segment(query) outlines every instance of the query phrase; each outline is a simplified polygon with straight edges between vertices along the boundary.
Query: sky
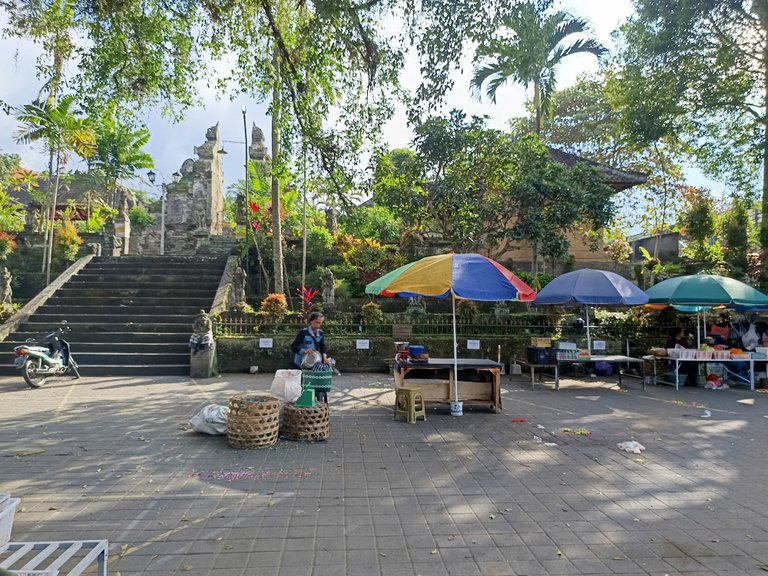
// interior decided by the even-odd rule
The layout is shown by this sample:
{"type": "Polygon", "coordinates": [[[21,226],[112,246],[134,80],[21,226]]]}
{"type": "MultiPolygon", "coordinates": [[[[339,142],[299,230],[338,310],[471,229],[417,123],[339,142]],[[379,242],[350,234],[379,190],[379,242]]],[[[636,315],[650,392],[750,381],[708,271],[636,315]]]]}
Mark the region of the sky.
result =
{"type": "MultiPolygon", "coordinates": [[[[186,110],[182,121],[176,122],[162,116],[159,111],[151,111],[144,120],[153,136],[145,150],[155,159],[156,185],[170,181],[172,173],[178,170],[185,159],[195,157],[193,147],[204,143],[206,128],[219,123],[223,146],[227,153],[224,157],[225,188],[243,178],[245,153],[242,109],[245,105],[249,142],[252,123],[262,127],[269,143],[269,119],[266,113],[266,105],[245,97],[219,99],[213,91],[202,87],[200,94],[205,106],[186,110]]],[[[37,95],[41,83],[35,76],[35,60],[39,52],[37,47],[29,42],[17,39],[0,38],[0,99],[16,106],[31,102],[37,95]]],[[[491,128],[504,128],[508,118],[524,114],[525,92],[521,87],[510,84],[498,90],[496,105],[486,100],[478,101],[470,98],[471,55],[467,54],[461,73],[457,74],[454,90],[447,96],[444,111],[456,108],[462,109],[469,115],[488,115],[491,128]]],[[[611,32],[632,13],[631,0],[563,0],[561,7],[591,22],[596,36],[606,46],[613,48],[611,32]]],[[[26,166],[39,171],[44,170],[48,161],[40,150],[28,145],[16,145],[11,137],[18,125],[13,117],[0,114],[0,152],[19,154],[26,166]]],[[[564,60],[558,72],[558,86],[563,88],[573,84],[580,73],[598,70],[596,58],[585,55],[577,55],[564,60]]],[[[413,136],[405,121],[405,110],[400,108],[385,128],[384,139],[392,147],[406,147],[413,136]]],[[[408,89],[415,89],[420,79],[416,58],[408,58],[401,80],[408,89]]],[[[147,180],[131,185],[154,192],[147,180]]],[[[69,167],[84,169],[84,165],[75,161],[69,167]]],[[[0,27],[4,26],[6,18],[0,13],[0,27]]]]}

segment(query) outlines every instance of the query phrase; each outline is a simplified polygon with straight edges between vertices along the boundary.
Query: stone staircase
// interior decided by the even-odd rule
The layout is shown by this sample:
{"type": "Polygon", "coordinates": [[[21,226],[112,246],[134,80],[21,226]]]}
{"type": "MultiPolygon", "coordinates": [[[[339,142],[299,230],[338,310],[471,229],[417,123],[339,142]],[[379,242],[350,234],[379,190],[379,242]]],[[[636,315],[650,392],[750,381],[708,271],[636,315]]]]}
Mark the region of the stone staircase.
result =
{"type": "Polygon", "coordinates": [[[48,332],[65,319],[72,330],[64,337],[70,344],[82,376],[189,375],[189,352],[188,343],[195,317],[201,309],[208,311],[211,307],[226,264],[226,257],[180,256],[130,257],[96,257],[48,298],[20,327],[0,344],[0,375],[21,374],[13,366],[13,348],[27,339],[48,332]]]}

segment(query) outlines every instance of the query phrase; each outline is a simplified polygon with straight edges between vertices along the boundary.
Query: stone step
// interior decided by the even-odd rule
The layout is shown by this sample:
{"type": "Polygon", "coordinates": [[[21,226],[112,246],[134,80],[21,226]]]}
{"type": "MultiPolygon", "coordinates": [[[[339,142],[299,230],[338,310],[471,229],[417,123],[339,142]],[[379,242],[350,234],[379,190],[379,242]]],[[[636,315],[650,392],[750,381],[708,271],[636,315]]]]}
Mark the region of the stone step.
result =
{"type": "MultiPolygon", "coordinates": [[[[175,333],[179,334],[184,333],[189,335],[191,331],[191,322],[139,323],[132,322],[116,323],[97,323],[81,322],[76,318],[68,318],[68,324],[73,333],[78,332],[82,333],[89,332],[96,332],[101,333],[105,332],[136,333],[148,332],[153,333],[175,333]]],[[[27,322],[21,327],[24,331],[36,334],[40,334],[51,328],[51,323],[47,322],[27,322]]]]}
{"type": "MultiPolygon", "coordinates": [[[[82,377],[106,376],[189,376],[190,372],[190,368],[189,363],[182,364],[142,365],[124,365],[120,366],[112,365],[90,365],[86,367],[80,364],[79,371],[82,377]]],[[[22,382],[23,378],[20,371],[14,367],[12,363],[0,363],[0,376],[10,376],[17,375],[22,382]]],[[[65,375],[64,379],[71,378],[71,377],[65,375]]]]}
{"type": "MultiPolygon", "coordinates": [[[[107,342],[79,342],[67,339],[75,355],[79,359],[81,354],[87,353],[132,354],[189,354],[188,337],[184,341],[172,342],[127,342],[123,341],[107,342]]],[[[0,343],[0,357],[4,354],[12,354],[15,347],[26,343],[22,341],[5,341],[0,343]]]]}
{"type": "Polygon", "coordinates": [[[200,311],[200,306],[193,305],[175,306],[171,303],[167,303],[137,299],[128,304],[106,303],[100,299],[93,305],[82,304],[84,305],[65,304],[50,301],[38,309],[36,314],[67,316],[116,314],[121,315],[131,314],[140,315],[155,315],[170,312],[174,315],[189,317],[193,317],[200,311]]]}
{"type": "MultiPolygon", "coordinates": [[[[65,339],[75,347],[75,343],[142,343],[147,344],[162,343],[177,344],[182,343],[186,345],[191,334],[191,327],[187,327],[183,332],[144,332],[108,331],[94,332],[73,330],[65,335],[65,339]]],[[[44,333],[43,329],[36,330],[28,329],[23,325],[20,331],[12,334],[5,342],[13,341],[21,344],[28,339],[41,337],[44,333]]]]}
{"type": "Polygon", "coordinates": [[[123,275],[74,276],[66,285],[75,288],[85,285],[95,287],[123,287],[127,288],[140,287],[157,287],[161,288],[176,287],[183,287],[194,285],[210,287],[210,283],[215,283],[214,288],[218,285],[220,274],[216,274],[208,276],[189,273],[188,275],[147,275],[143,276],[123,275]]]}
{"type": "Polygon", "coordinates": [[[175,306],[177,310],[186,309],[192,309],[194,315],[201,309],[209,310],[213,300],[209,298],[195,298],[169,297],[157,298],[147,294],[145,298],[137,297],[101,297],[97,299],[87,296],[55,296],[47,300],[45,305],[37,311],[48,313],[44,309],[51,308],[55,311],[65,310],[74,313],[85,312],[116,307],[160,307],[169,308],[175,306]]]}
{"type": "Polygon", "coordinates": [[[64,313],[34,313],[26,322],[54,326],[65,320],[74,329],[75,324],[102,325],[128,325],[133,324],[158,325],[179,324],[188,326],[190,331],[197,311],[190,314],[177,314],[176,310],[159,308],[155,313],[143,314],[137,314],[126,308],[114,308],[112,313],[100,314],[72,314],[68,311],[64,313]]]}
{"type": "Polygon", "coordinates": [[[155,299],[163,298],[191,297],[208,299],[211,304],[217,290],[209,286],[201,287],[191,286],[185,289],[175,288],[161,288],[143,287],[125,288],[118,290],[114,287],[105,287],[95,288],[87,285],[73,288],[67,284],[55,292],[54,297],[66,297],[91,298],[96,299],[114,297],[126,297],[149,298],[155,299]]]}

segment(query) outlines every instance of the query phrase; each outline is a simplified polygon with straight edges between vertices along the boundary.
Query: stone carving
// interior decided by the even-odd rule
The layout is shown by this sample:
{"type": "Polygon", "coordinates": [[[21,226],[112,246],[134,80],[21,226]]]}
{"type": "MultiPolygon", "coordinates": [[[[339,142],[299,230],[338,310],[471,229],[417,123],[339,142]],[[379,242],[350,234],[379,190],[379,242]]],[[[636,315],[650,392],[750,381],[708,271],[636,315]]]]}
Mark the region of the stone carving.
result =
{"type": "Polygon", "coordinates": [[[194,160],[188,157],[182,164],[180,168],[180,172],[182,176],[187,176],[192,174],[194,166],[194,160]]]}
{"type": "Polygon", "coordinates": [[[87,245],[88,253],[93,254],[96,256],[101,256],[102,254],[102,244],[97,242],[93,242],[95,243],[88,243],[87,245]]]}
{"type": "Polygon", "coordinates": [[[214,141],[218,140],[218,128],[219,124],[217,121],[216,125],[213,126],[207,129],[206,134],[206,139],[210,141],[214,141]]]}
{"type": "Polygon", "coordinates": [[[252,127],[252,143],[249,149],[249,156],[251,160],[262,162],[271,160],[271,158],[267,151],[267,148],[263,131],[254,123],[252,127]]]}
{"type": "Polygon", "coordinates": [[[200,310],[193,324],[193,333],[202,336],[212,333],[212,323],[210,318],[208,314],[204,310],[200,310]]]}
{"type": "Polygon", "coordinates": [[[323,271],[322,278],[323,283],[322,290],[322,297],[325,306],[330,305],[334,305],[335,303],[334,276],[332,271],[328,267],[323,271]]]}
{"type": "Polygon", "coordinates": [[[11,284],[12,276],[7,267],[3,267],[1,281],[2,279],[2,287],[0,290],[0,305],[4,310],[7,306],[8,309],[12,308],[12,289],[11,284]]]}
{"type": "Polygon", "coordinates": [[[190,337],[189,343],[190,353],[190,376],[194,378],[209,378],[217,371],[216,366],[216,359],[214,350],[215,346],[212,323],[210,318],[204,310],[200,310],[193,324],[193,332],[190,337]]]}
{"type": "Polygon", "coordinates": [[[245,289],[247,277],[246,273],[242,267],[238,266],[235,270],[233,275],[232,284],[233,298],[235,303],[246,302],[246,291],[245,289]]]}

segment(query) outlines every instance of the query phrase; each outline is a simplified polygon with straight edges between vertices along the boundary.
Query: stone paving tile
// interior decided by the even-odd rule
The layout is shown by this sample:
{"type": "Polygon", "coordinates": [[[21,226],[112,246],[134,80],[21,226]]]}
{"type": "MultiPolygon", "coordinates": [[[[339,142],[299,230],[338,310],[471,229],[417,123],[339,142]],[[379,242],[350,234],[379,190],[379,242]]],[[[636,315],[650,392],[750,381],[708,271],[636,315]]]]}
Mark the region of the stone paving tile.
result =
{"type": "Polygon", "coordinates": [[[205,403],[225,403],[232,393],[269,389],[270,375],[227,375],[202,383],[183,378],[83,379],[75,383],[61,380],[39,390],[29,390],[16,379],[0,379],[7,411],[0,425],[0,489],[23,498],[12,533],[15,540],[110,538],[110,573],[165,575],[261,574],[322,576],[527,574],[716,576],[761,574],[768,563],[768,492],[762,491],[768,422],[768,397],[739,389],[722,392],[649,386],[644,392],[636,381],[627,381],[623,393],[612,382],[565,380],[559,393],[543,386],[531,391],[524,380],[504,383],[504,411],[494,415],[483,409],[467,410],[462,418],[451,417],[445,408],[429,407],[428,421],[412,425],[391,420],[392,391],[367,384],[392,382],[386,375],[346,375],[335,379],[331,399],[331,439],[317,444],[280,441],[271,449],[255,451],[231,450],[225,437],[198,436],[185,430],[187,419],[205,403]],[[641,456],[618,452],[615,443],[636,438],[648,448],[641,456]],[[570,436],[563,429],[589,428],[590,436],[570,436]],[[549,447],[533,443],[534,434],[558,445],[549,447]],[[705,407],[713,412],[710,419],[699,418],[705,407]],[[527,418],[529,423],[512,423],[512,418],[527,418]]]}

